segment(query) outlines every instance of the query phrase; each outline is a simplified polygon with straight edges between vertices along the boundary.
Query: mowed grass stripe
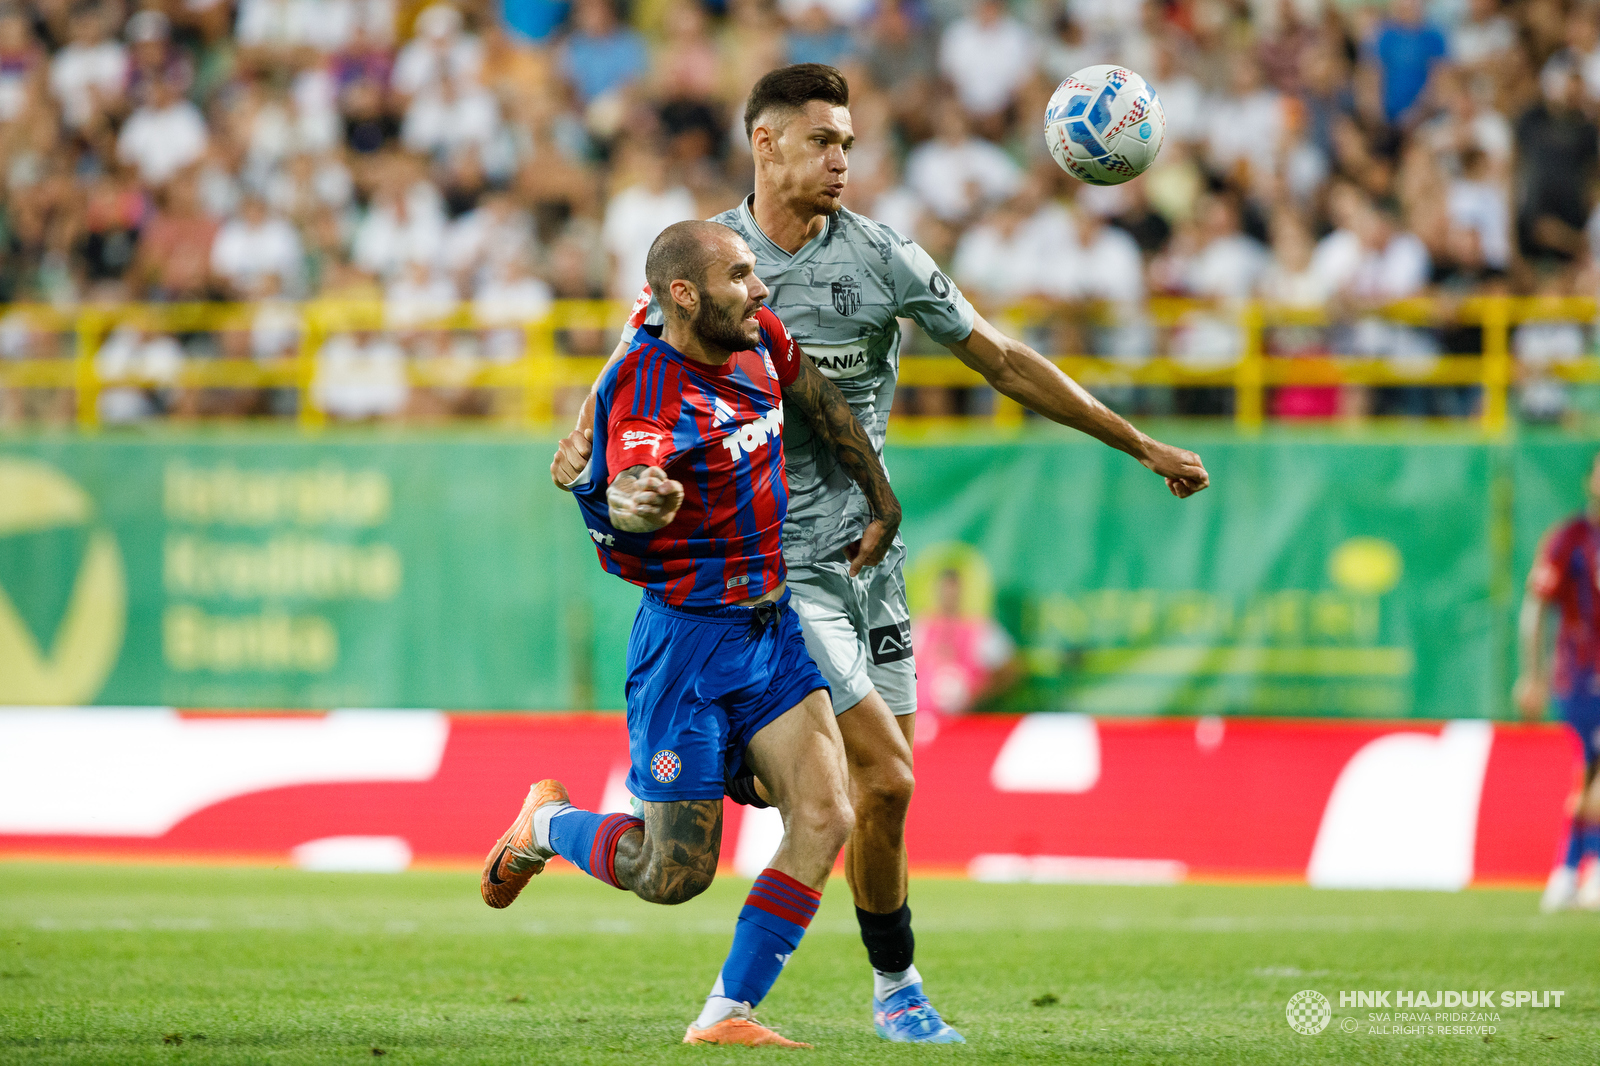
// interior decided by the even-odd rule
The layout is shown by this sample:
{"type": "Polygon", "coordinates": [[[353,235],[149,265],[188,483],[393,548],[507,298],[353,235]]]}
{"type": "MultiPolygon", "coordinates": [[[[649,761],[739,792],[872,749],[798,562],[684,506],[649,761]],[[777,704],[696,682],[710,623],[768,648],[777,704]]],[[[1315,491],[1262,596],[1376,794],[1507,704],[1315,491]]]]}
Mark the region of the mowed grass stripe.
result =
{"type": "MultiPolygon", "coordinates": [[[[0,863],[0,1062],[309,1062],[382,1061],[386,1063],[647,1063],[783,1057],[783,1053],[688,1048],[678,1043],[723,958],[747,883],[728,878],[682,908],[655,908],[583,878],[542,878],[505,913],[481,905],[474,876],[454,872],[340,876],[258,868],[45,865],[0,863]]],[[[912,885],[920,964],[936,1001],[972,1042],[960,1049],[884,1045],[870,1029],[868,972],[843,881],[830,885],[815,926],[760,1013],[790,1036],[817,1044],[808,1063],[914,1061],[1120,1063],[1593,1063],[1600,1059],[1600,914],[1537,915],[1534,892],[1486,890],[1456,894],[1319,892],[1290,886],[1193,885],[1159,888],[1016,885],[926,879],[912,885]],[[1473,1036],[1395,1037],[1366,1032],[1366,1011],[1338,1006],[1340,989],[1474,990],[1563,989],[1561,1009],[1502,1009],[1492,1041],[1473,1036]],[[1319,990],[1334,1002],[1333,1026],[1316,1037],[1300,1036],[1285,1023],[1284,1006],[1303,987],[1319,990]],[[1346,1017],[1364,1022],[1358,1033],[1339,1030],[1346,1017]]]]}

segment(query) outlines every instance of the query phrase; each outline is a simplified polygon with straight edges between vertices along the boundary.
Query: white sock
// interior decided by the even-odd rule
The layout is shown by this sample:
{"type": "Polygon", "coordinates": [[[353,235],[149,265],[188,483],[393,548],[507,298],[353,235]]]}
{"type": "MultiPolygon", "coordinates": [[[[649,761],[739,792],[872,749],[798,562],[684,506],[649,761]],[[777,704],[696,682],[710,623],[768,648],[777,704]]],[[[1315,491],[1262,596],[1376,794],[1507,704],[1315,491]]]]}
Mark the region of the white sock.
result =
{"type": "Polygon", "coordinates": [[[913,964],[907,969],[898,973],[887,973],[874,970],[874,997],[881,1002],[885,1001],[893,994],[911,985],[920,983],[922,978],[913,964]]]}
{"type": "Polygon", "coordinates": [[[575,809],[572,804],[547,804],[536,809],[533,816],[534,841],[536,849],[549,855],[554,853],[550,845],[549,825],[552,818],[558,814],[575,809]]]}
{"type": "Polygon", "coordinates": [[[706,1029],[731,1016],[746,1005],[740,1001],[723,996],[724,988],[720,972],[702,1011],[693,1024],[693,1029],[706,1029]]]}

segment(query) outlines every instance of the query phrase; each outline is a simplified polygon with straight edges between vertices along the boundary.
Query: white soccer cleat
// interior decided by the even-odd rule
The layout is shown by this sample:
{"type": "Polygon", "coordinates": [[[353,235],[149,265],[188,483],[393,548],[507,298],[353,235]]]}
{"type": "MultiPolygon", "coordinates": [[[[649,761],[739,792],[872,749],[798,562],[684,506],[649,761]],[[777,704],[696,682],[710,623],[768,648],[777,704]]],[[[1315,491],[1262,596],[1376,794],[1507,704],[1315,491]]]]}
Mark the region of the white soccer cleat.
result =
{"type": "Polygon", "coordinates": [[[1600,860],[1593,860],[1588,865],[1579,880],[1575,896],[1575,904],[1578,909],[1593,911],[1600,910],[1600,860]]]}
{"type": "Polygon", "coordinates": [[[1550,875],[1540,905],[1540,910],[1545,913],[1552,913],[1572,909],[1577,905],[1578,889],[1578,874],[1576,869],[1562,865],[1555,868],[1550,875]]]}

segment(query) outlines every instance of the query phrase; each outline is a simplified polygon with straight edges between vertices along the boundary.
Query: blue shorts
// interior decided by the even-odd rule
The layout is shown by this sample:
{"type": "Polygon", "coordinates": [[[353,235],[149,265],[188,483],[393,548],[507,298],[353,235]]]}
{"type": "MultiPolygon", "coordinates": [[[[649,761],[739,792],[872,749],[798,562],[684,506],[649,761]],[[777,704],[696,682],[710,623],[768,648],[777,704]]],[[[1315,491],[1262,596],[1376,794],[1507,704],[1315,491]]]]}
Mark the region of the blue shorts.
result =
{"type": "Polygon", "coordinates": [[[1562,717],[1577,733],[1583,748],[1586,765],[1592,765],[1600,755],[1600,679],[1588,671],[1578,673],[1574,679],[1570,694],[1557,699],[1562,717]]]}
{"type": "Polygon", "coordinates": [[[807,652],[796,613],[788,606],[789,593],[761,613],[769,620],[759,625],[756,609],[736,607],[686,608],[671,606],[647,590],[643,597],[628,644],[626,694],[631,763],[627,786],[635,798],[655,802],[722,798],[725,780],[741,765],[747,744],[759,730],[801,702],[811,692],[829,686],[807,652]]]}

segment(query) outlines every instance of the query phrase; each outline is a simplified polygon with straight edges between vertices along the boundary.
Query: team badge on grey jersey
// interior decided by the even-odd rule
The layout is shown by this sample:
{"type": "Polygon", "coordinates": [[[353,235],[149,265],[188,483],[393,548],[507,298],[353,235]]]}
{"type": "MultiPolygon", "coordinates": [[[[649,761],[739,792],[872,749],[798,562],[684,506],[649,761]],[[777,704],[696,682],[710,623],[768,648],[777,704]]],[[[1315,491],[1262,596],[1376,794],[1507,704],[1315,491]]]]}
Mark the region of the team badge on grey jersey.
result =
{"type": "Polygon", "coordinates": [[[833,306],[840,315],[848,317],[854,315],[860,306],[861,286],[848,274],[832,283],[831,289],[833,306]]]}

